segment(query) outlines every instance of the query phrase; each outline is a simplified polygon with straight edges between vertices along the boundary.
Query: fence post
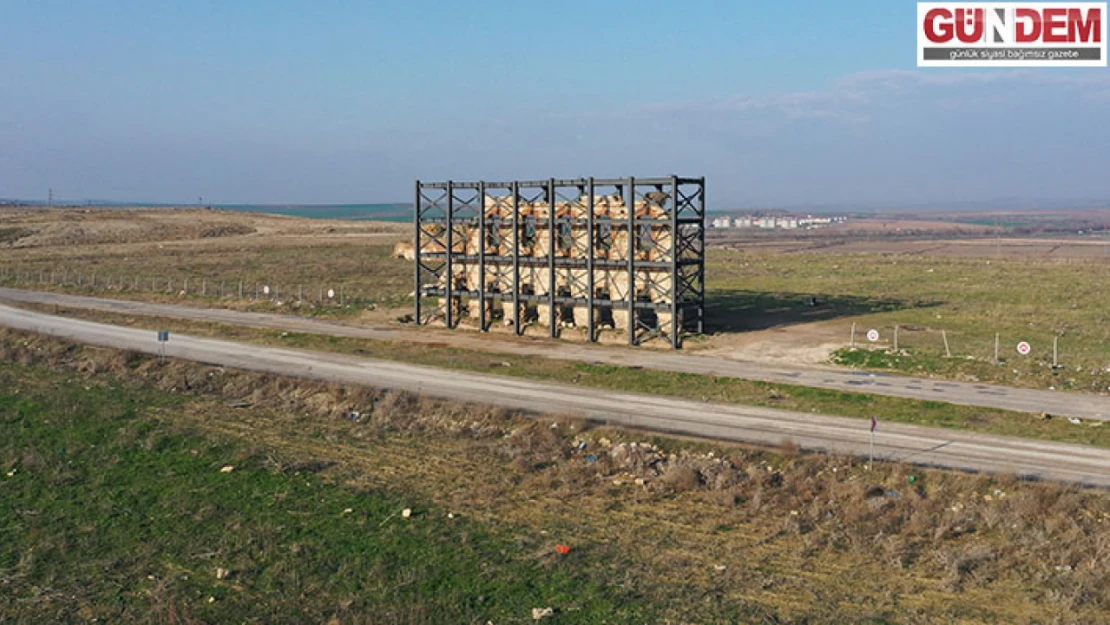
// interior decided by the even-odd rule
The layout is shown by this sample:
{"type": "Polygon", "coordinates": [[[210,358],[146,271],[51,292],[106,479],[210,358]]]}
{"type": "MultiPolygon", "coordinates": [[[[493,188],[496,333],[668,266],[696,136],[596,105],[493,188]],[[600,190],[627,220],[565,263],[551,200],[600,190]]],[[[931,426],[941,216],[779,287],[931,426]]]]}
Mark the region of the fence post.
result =
{"type": "Polygon", "coordinates": [[[856,338],[856,324],[857,323],[853,322],[851,328],[850,347],[855,348],[856,338]]]}
{"type": "Polygon", "coordinates": [[[188,278],[186,277],[183,282],[183,287],[182,292],[187,295],[188,293],[188,278]]]}
{"type": "Polygon", "coordinates": [[[243,281],[241,280],[239,281],[238,292],[238,296],[241,300],[243,297],[243,281]]]}
{"type": "Polygon", "coordinates": [[[999,359],[999,350],[1000,340],[999,335],[1000,334],[996,333],[994,348],[994,360],[995,364],[999,364],[1000,360],[999,359]]]}
{"type": "Polygon", "coordinates": [[[298,285],[298,302],[299,302],[303,301],[303,285],[298,285]]]}
{"type": "Polygon", "coordinates": [[[899,325],[895,323],[894,330],[894,334],[893,347],[895,351],[899,351],[899,325]]]}
{"type": "Polygon", "coordinates": [[[1054,336],[1053,339],[1053,369],[1059,368],[1058,361],[1058,337],[1054,336]]]}
{"type": "Polygon", "coordinates": [[[942,330],[942,337],[943,337],[946,354],[946,357],[951,358],[951,354],[949,344],[946,333],[946,330],[942,330]]]}
{"type": "Polygon", "coordinates": [[[206,279],[202,279],[202,290],[201,294],[202,296],[206,296],[206,279]]]}

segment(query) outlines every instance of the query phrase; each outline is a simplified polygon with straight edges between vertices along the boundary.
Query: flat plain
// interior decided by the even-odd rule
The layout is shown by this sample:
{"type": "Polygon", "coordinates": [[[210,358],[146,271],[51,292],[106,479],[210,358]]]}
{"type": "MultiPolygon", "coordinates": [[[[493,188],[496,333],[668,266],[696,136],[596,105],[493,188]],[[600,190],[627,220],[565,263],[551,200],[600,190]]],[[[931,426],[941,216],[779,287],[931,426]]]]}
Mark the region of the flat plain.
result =
{"type": "MultiPolygon", "coordinates": [[[[1107,623],[1110,502],[1104,491],[986,476],[802,453],[787,440],[777,449],[757,449],[595,427],[572,419],[539,420],[481,406],[435,401],[403,393],[295,380],[95,348],[5,330],[0,333],[0,420],[12,434],[0,442],[0,508],[9,522],[0,533],[0,614],[14,621],[294,622],[308,618],[335,623],[531,622],[533,610],[552,609],[554,622],[983,623],[1107,623]]],[[[1103,393],[1108,384],[1103,260],[993,254],[960,253],[922,252],[914,239],[882,243],[899,249],[859,251],[832,244],[795,250],[724,241],[708,249],[708,336],[688,340],[686,349],[720,357],[855,367],[1103,393]],[[992,362],[995,333],[1006,338],[1005,366],[992,362]],[[1032,357],[1019,359],[1011,346],[1020,339],[1035,345],[1032,357]],[[1062,368],[1053,368],[1046,346],[1056,336],[1062,368]],[[883,335],[874,345],[861,337],[871,327],[883,335]]],[[[333,318],[348,324],[407,326],[411,262],[390,257],[409,231],[398,225],[320,221],[197,210],[0,211],[0,279],[6,286],[333,318]]],[[[877,411],[921,421],[1105,446],[1102,430],[1024,415],[592,364],[516,359],[506,369],[492,352],[451,346],[455,333],[431,328],[443,345],[394,344],[62,309],[55,312],[124,324],[416,362],[524,376],[735,402],[866,415],[877,411]]],[[[950,245],[963,249],[979,240],[956,237],[950,245]]]]}
{"type": "MultiPolygon", "coordinates": [[[[1110,319],[1102,287],[1110,276],[1110,241],[1102,234],[1011,237],[983,225],[942,223],[930,231],[919,220],[879,222],[889,230],[906,225],[913,238],[856,225],[850,230],[731,238],[712,231],[707,256],[707,335],[688,340],[685,348],[726,358],[804,364],[838,363],[857,367],[1028,387],[1105,393],[1110,387],[1110,319]],[[1030,342],[1032,354],[1019,356],[1015,345],[1030,342]],[[874,344],[863,337],[870,328],[881,334],[874,344]]],[[[349,323],[391,324],[411,312],[411,261],[391,257],[394,244],[409,236],[404,224],[318,220],[207,210],[5,209],[0,216],[0,282],[7,285],[305,315],[342,317],[349,323]]],[[[581,340],[581,329],[565,329],[564,339],[581,340]]],[[[601,340],[618,343],[624,338],[610,333],[601,340]]],[[[493,334],[508,335],[507,329],[495,326],[493,334]]]]}

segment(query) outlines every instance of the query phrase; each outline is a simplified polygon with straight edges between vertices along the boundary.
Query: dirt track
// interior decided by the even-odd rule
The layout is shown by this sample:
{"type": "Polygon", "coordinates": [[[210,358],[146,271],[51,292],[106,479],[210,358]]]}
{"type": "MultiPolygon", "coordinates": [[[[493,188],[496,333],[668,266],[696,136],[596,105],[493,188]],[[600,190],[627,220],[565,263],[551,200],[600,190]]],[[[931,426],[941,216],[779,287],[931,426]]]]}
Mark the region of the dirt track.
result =
{"type": "MultiPolygon", "coordinates": [[[[542,383],[533,381],[451,371],[333,354],[264,347],[176,334],[165,346],[168,356],[220,365],[292,376],[399,389],[456,400],[497,405],[539,413],[578,416],[597,421],[657,431],[770,445],[790,440],[805,449],[864,456],[868,451],[867,421],[760,408],[705,403],[542,383]]],[[[1110,450],[897,424],[885,424],[875,441],[876,458],[978,471],[1000,472],[1110,487],[1110,450]]],[[[0,305],[0,325],[97,345],[155,353],[160,349],[153,332],[53,316],[0,305]]]]}
{"type": "Polygon", "coordinates": [[[482,336],[464,331],[442,332],[382,327],[357,327],[334,322],[290,316],[139,302],[0,288],[0,300],[81,308],[128,314],[167,317],[253,327],[378,340],[395,340],[429,344],[449,344],[456,347],[522,356],[541,357],[682,372],[891,396],[1034,413],[1047,412],[1056,415],[1110,421],[1110,398],[1097,395],[1013,388],[994,385],[965,383],[853,371],[828,367],[804,367],[739,361],[695,355],[601,346],[537,339],[482,336]]]}

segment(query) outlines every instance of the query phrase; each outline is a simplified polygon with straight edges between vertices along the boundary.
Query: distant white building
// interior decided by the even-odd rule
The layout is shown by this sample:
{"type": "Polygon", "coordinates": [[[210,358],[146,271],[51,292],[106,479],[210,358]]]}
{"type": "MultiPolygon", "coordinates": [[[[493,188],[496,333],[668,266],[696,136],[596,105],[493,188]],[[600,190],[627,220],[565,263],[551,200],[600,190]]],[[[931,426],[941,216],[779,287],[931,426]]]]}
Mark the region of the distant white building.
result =
{"type": "Polygon", "coordinates": [[[718,229],[737,228],[782,229],[788,230],[801,229],[811,229],[827,227],[832,225],[846,222],[848,218],[844,216],[819,216],[807,215],[803,217],[788,215],[757,216],[748,214],[734,217],[726,216],[713,217],[709,224],[710,228],[718,229]]]}

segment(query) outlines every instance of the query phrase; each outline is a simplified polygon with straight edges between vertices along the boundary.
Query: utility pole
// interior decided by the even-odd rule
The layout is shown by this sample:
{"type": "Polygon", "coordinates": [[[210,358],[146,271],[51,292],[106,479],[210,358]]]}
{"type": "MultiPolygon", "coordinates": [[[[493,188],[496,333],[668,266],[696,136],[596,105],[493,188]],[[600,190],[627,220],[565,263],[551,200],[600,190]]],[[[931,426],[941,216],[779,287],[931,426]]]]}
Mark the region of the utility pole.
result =
{"type": "Polygon", "coordinates": [[[53,205],[53,189],[51,188],[49,189],[48,190],[48,196],[47,207],[52,209],[53,205]]]}

